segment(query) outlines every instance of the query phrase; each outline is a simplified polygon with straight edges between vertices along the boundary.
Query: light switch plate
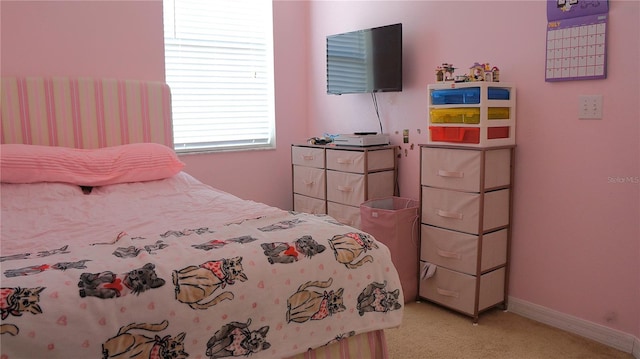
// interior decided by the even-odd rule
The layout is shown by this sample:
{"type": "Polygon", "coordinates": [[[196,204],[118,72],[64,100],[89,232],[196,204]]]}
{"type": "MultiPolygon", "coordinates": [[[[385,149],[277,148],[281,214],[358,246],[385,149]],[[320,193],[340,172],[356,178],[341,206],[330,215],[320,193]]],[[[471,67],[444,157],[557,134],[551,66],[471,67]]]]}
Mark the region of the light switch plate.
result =
{"type": "Polygon", "coordinates": [[[580,95],[579,100],[578,115],[579,119],[602,119],[602,95],[580,95]]]}

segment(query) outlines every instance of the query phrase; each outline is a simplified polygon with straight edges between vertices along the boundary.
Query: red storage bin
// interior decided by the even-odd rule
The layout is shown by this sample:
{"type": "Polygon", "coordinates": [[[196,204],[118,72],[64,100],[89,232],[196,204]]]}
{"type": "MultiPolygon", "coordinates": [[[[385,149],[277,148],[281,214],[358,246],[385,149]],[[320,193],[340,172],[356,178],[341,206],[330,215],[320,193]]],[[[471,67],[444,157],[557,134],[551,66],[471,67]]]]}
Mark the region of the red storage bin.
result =
{"type": "Polygon", "coordinates": [[[490,139],[509,138],[510,127],[508,126],[500,126],[496,127],[488,127],[487,130],[487,138],[490,139]]]}
{"type": "Polygon", "coordinates": [[[480,128],[474,127],[459,127],[449,126],[445,127],[439,126],[430,126],[429,129],[431,133],[431,141],[438,142],[454,142],[463,143],[480,144],[480,128]]]}

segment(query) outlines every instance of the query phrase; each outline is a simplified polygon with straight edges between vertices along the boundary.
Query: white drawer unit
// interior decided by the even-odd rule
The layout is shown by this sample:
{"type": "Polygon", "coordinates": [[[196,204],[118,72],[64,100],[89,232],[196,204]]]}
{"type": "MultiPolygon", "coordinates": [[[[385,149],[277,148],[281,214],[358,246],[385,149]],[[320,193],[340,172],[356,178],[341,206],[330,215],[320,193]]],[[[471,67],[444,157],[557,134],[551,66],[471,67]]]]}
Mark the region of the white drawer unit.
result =
{"type": "Polygon", "coordinates": [[[515,145],[516,119],[516,89],[513,84],[498,82],[466,82],[464,83],[447,83],[431,84],[427,86],[428,98],[428,127],[429,131],[427,143],[437,145],[453,145],[482,148],[515,145]]]}
{"type": "Polygon", "coordinates": [[[344,147],[325,145],[296,144],[292,146],[292,163],[294,210],[303,212],[328,214],[340,222],[349,225],[359,228],[360,224],[360,204],[370,199],[387,197],[395,195],[396,171],[396,150],[394,146],[344,147]]]}
{"type": "Polygon", "coordinates": [[[420,257],[421,265],[436,268],[432,276],[420,278],[419,296],[471,316],[476,323],[481,312],[498,305],[506,306],[508,286],[509,250],[511,231],[511,210],[514,156],[515,146],[472,148],[460,146],[436,145],[421,145],[420,163],[421,182],[421,242],[420,257]]]}

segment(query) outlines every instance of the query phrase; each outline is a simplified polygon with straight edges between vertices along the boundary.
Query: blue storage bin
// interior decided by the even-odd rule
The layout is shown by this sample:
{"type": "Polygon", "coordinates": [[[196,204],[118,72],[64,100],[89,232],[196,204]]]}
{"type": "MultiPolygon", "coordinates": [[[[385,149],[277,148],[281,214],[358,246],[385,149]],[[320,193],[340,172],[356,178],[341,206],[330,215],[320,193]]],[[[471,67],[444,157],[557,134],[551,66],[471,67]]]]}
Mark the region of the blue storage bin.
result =
{"type": "MultiPolygon", "coordinates": [[[[431,101],[432,105],[463,104],[480,104],[480,87],[470,87],[468,88],[447,89],[431,90],[431,101]]],[[[488,87],[487,100],[510,100],[510,91],[508,88],[492,87],[488,87]]]]}
{"type": "Polygon", "coordinates": [[[431,91],[431,100],[433,105],[458,104],[480,104],[480,87],[471,87],[469,88],[447,89],[435,90],[431,91]]]}
{"type": "Polygon", "coordinates": [[[510,96],[510,92],[508,88],[507,88],[488,87],[488,100],[509,100],[510,96]]]}

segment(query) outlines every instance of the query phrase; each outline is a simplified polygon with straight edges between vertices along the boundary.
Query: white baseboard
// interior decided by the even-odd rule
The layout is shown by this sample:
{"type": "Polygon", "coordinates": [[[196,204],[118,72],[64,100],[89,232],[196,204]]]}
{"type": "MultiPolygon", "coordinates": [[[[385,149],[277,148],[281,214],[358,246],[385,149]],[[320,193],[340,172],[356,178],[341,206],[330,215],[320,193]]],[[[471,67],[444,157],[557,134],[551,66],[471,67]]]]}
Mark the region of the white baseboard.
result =
{"type": "Polygon", "coordinates": [[[640,339],[632,335],[591,322],[535,304],[515,298],[509,296],[508,307],[508,311],[522,316],[593,340],[625,352],[630,353],[637,359],[640,359],[640,339]]]}

